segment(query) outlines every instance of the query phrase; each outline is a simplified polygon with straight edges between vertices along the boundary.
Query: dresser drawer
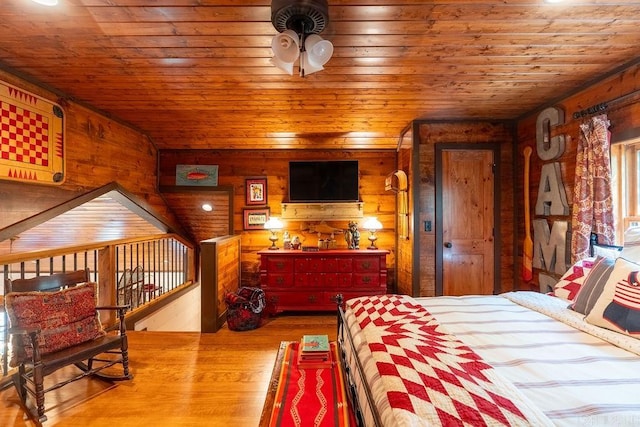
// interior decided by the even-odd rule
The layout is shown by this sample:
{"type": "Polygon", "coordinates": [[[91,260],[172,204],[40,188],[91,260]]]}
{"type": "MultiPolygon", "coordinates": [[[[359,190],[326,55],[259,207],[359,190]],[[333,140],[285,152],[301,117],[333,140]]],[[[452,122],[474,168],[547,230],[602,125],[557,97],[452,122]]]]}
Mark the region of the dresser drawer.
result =
{"type": "Polygon", "coordinates": [[[269,272],[269,274],[276,273],[293,273],[294,270],[293,265],[293,259],[289,257],[270,256],[267,260],[267,269],[269,272]]]}
{"type": "Polygon", "coordinates": [[[294,281],[295,283],[295,287],[303,290],[310,287],[322,287],[324,284],[324,274],[320,273],[296,273],[294,281]]]}
{"type": "Polygon", "coordinates": [[[373,288],[380,286],[380,276],[378,272],[374,273],[369,273],[371,274],[363,273],[353,273],[352,287],[364,288],[362,287],[373,288]]]}
{"type": "Polygon", "coordinates": [[[351,286],[352,280],[352,274],[348,273],[324,273],[324,283],[327,288],[342,288],[351,286]]]}
{"type": "Polygon", "coordinates": [[[376,257],[360,257],[353,260],[353,271],[356,273],[365,273],[373,271],[378,272],[380,271],[380,258],[376,257]]]}
{"type": "Polygon", "coordinates": [[[352,258],[348,257],[328,257],[323,260],[324,265],[323,267],[323,271],[328,272],[351,273],[353,266],[352,258]]]}
{"type": "Polygon", "coordinates": [[[286,274],[271,273],[263,277],[263,287],[271,287],[280,288],[284,287],[288,288],[293,287],[294,283],[294,276],[292,273],[286,274]]]}
{"type": "Polygon", "coordinates": [[[323,268],[323,262],[322,258],[297,258],[295,261],[295,271],[305,273],[320,272],[324,271],[323,268]]]}
{"type": "Polygon", "coordinates": [[[380,269],[380,258],[372,256],[370,257],[357,257],[353,259],[354,272],[359,273],[374,272],[378,273],[380,269]]]}

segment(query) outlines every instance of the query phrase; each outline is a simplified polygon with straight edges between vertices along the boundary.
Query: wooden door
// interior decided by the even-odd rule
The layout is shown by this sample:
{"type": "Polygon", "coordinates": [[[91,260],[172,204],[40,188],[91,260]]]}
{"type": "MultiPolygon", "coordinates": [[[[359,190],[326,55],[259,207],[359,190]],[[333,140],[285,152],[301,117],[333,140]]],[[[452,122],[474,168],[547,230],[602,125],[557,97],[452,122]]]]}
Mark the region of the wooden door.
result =
{"type": "Polygon", "coordinates": [[[494,292],[495,277],[494,246],[494,163],[492,150],[456,149],[446,149],[441,151],[442,239],[441,263],[442,295],[490,294],[494,292]]]}

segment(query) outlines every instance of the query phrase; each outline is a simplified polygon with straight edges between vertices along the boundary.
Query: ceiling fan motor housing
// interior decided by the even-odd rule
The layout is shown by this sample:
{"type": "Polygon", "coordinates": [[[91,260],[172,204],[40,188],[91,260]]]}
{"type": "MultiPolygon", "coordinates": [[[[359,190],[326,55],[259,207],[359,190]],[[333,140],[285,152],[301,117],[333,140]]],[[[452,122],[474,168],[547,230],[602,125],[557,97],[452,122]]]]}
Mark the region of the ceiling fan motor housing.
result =
{"type": "Polygon", "coordinates": [[[272,0],[271,7],[271,20],[273,25],[278,32],[282,32],[288,29],[293,30],[300,34],[319,34],[324,30],[329,20],[328,11],[328,4],[326,0],[272,0]]]}

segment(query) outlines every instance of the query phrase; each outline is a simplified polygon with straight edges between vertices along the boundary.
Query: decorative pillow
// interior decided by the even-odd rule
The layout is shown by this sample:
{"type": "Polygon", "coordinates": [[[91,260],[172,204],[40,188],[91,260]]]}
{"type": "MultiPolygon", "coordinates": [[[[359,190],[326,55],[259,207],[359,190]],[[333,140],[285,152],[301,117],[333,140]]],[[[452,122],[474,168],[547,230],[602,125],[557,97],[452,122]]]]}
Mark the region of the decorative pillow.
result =
{"type": "Polygon", "coordinates": [[[589,323],[615,331],[638,337],[640,337],[640,265],[623,258],[618,258],[603,291],[595,305],[585,319],[589,323]]]}
{"type": "Polygon", "coordinates": [[[611,258],[597,257],[588,275],[569,308],[582,314],[588,314],[596,303],[603,290],[608,279],[614,267],[615,260],[611,258]]]}
{"type": "Polygon", "coordinates": [[[621,256],[622,252],[622,246],[594,245],[593,248],[593,255],[615,259],[621,256]]]}
{"type": "MultiPolygon", "coordinates": [[[[5,298],[6,311],[9,318],[11,327],[24,328],[40,328],[40,333],[38,342],[42,355],[50,353],[87,341],[94,339],[105,334],[95,309],[97,300],[96,293],[97,285],[93,283],[87,283],[55,292],[16,292],[8,293],[5,298]]],[[[25,335],[14,335],[12,342],[12,355],[10,363],[12,367],[32,357],[32,350],[29,337],[25,335]]]]}
{"type": "Polygon", "coordinates": [[[629,260],[640,263],[640,227],[630,227],[625,231],[624,238],[624,244],[621,256],[629,260]]]}
{"type": "Polygon", "coordinates": [[[566,271],[554,287],[553,295],[557,297],[571,301],[573,301],[579,290],[583,284],[593,265],[596,258],[585,258],[585,259],[578,261],[566,271]]]}

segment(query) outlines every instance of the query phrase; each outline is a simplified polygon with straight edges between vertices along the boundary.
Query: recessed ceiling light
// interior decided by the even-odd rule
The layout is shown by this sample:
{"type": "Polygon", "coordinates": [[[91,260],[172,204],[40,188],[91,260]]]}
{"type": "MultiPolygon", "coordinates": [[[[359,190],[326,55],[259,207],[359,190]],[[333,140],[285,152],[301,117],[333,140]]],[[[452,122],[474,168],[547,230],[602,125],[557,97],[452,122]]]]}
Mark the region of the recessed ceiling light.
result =
{"type": "Polygon", "coordinates": [[[212,205],[208,203],[205,203],[201,206],[203,210],[209,212],[213,210],[213,206],[212,205]]]}
{"type": "Polygon", "coordinates": [[[49,6],[55,6],[58,4],[58,0],[31,0],[34,2],[42,5],[49,6]]]}

